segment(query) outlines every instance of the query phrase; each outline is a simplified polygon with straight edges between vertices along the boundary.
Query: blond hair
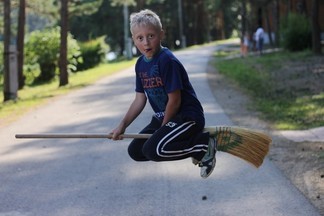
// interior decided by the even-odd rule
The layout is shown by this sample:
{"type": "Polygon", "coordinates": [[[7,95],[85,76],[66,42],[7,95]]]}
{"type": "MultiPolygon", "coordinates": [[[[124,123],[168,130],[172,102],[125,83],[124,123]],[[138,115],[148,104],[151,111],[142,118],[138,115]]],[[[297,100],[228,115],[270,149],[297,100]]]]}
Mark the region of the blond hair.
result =
{"type": "Polygon", "coordinates": [[[155,27],[159,30],[162,30],[162,24],[158,15],[154,12],[148,9],[141,10],[141,11],[137,13],[132,13],[130,16],[130,30],[133,35],[133,28],[140,25],[145,25],[143,26],[151,25],[155,27]]]}

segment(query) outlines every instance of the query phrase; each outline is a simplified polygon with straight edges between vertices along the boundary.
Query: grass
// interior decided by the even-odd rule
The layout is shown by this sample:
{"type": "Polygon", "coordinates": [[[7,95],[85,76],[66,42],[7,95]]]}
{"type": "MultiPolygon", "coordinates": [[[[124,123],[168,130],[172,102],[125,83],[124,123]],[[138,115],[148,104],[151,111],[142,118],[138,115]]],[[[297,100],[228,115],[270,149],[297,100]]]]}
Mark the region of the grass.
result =
{"type": "MultiPolygon", "coordinates": [[[[15,120],[22,115],[32,109],[47,102],[52,98],[56,96],[65,94],[71,91],[88,85],[104,77],[124,69],[130,67],[135,64],[135,60],[131,61],[125,61],[107,64],[103,64],[95,68],[80,72],[76,73],[70,74],[69,79],[69,84],[63,87],[59,87],[59,83],[58,79],[53,80],[52,82],[40,85],[34,85],[30,84],[26,86],[18,92],[18,100],[0,103],[0,127],[15,120]]],[[[3,101],[3,94],[0,95],[0,100],[3,101]]],[[[0,90],[3,91],[3,86],[0,86],[0,90]]]]}
{"type": "Polygon", "coordinates": [[[225,52],[215,53],[215,66],[219,72],[234,80],[252,96],[254,100],[254,106],[262,113],[264,118],[272,123],[278,129],[303,129],[324,126],[324,91],[314,92],[307,89],[307,83],[311,77],[302,73],[297,73],[295,65],[299,63],[299,67],[305,62],[313,57],[311,52],[307,51],[296,53],[291,53],[283,51],[264,55],[261,57],[255,56],[251,56],[244,58],[236,58],[228,60],[224,58],[229,56],[223,53],[225,52]],[[283,68],[288,65],[292,65],[291,69],[283,68]],[[306,80],[303,82],[299,81],[301,76],[306,80]],[[293,81],[297,83],[292,85],[293,81]]]}

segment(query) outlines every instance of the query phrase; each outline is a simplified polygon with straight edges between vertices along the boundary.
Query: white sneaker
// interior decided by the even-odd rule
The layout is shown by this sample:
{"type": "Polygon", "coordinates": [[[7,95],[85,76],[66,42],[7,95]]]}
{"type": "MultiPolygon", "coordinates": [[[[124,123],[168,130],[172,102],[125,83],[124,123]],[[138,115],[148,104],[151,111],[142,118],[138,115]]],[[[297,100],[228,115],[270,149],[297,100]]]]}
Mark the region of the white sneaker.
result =
{"type": "Polygon", "coordinates": [[[213,171],[216,164],[216,158],[215,156],[217,149],[216,139],[212,137],[209,138],[208,149],[205,155],[199,163],[199,167],[201,167],[201,169],[200,174],[202,178],[207,178],[213,171]]]}

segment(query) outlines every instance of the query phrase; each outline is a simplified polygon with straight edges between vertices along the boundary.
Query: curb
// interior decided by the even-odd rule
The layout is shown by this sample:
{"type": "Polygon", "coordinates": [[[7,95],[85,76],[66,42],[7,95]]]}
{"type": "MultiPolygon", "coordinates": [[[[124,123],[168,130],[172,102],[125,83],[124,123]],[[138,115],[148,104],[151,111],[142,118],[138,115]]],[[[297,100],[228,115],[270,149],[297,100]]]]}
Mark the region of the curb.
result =
{"type": "Polygon", "coordinates": [[[293,141],[298,142],[308,141],[315,142],[324,142],[324,127],[317,127],[319,128],[315,128],[307,130],[288,130],[280,131],[281,134],[286,138],[293,141]]]}

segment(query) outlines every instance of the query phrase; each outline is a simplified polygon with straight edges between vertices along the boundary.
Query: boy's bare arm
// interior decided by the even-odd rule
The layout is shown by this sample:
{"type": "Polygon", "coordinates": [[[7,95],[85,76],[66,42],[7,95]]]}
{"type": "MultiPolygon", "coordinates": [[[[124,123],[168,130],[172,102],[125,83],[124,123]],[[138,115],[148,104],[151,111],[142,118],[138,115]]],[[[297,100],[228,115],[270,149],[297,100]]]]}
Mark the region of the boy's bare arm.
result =
{"type": "Polygon", "coordinates": [[[133,101],[124,117],[120,123],[117,128],[115,128],[112,132],[113,136],[112,139],[115,140],[120,139],[119,135],[123,134],[128,126],[131,124],[142,111],[144,108],[146,104],[147,99],[144,93],[139,93],[137,92],[134,100],[133,101]]]}
{"type": "Polygon", "coordinates": [[[164,125],[172,118],[177,114],[180,108],[181,102],[181,92],[179,89],[168,94],[168,102],[166,106],[165,114],[162,125],[164,125]]]}

